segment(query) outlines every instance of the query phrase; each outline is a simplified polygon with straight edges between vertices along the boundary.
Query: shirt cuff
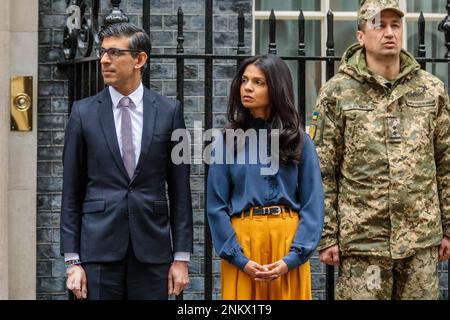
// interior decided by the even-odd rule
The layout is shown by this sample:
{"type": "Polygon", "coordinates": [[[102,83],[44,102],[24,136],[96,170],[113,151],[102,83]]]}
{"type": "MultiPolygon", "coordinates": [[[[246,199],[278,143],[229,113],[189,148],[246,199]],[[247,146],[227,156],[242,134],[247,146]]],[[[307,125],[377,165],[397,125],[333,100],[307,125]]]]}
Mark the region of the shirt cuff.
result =
{"type": "Polygon", "coordinates": [[[174,255],[174,260],[177,261],[182,261],[189,262],[190,260],[190,252],[175,252],[174,255]]]}
{"type": "Polygon", "coordinates": [[[322,237],[322,238],[318,247],[317,246],[317,251],[319,251],[319,252],[325,249],[335,245],[338,244],[338,239],[332,236],[327,236],[329,237],[322,237]]]}
{"type": "Polygon", "coordinates": [[[445,226],[443,227],[443,231],[445,236],[450,237],[450,225],[445,226]]]}
{"type": "Polygon", "coordinates": [[[290,251],[286,256],[281,259],[287,264],[288,268],[289,272],[290,271],[296,268],[301,265],[301,260],[299,256],[296,252],[290,251]]]}
{"type": "Polygon", "coordinates": [[[80,258],[78,253],[65,253],[64,256],[64,260],[65,262],[73,260],[79,260],[79,258],[80,258]]]}
{"type": "Polygon", "coordinates": [[[251,260],[247,257],[239,250],[236,255],[232,257],[229,261],[231,263],[238,267],[241,270],[243,270],[245,266],[245,265],[251,260]]]}

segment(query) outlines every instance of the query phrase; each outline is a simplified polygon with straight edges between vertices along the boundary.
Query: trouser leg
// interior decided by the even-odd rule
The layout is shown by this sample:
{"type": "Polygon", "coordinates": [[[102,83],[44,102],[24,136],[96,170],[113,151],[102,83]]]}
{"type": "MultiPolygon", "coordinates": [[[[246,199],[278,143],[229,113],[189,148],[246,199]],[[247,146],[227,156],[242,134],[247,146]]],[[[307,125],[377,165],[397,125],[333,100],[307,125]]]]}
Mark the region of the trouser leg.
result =
{"type": "Polygon", "coordinates": [[[433,247],[420,250],[411,257],[394,261],[394,288],[393,299],[406,299],[435,300],[439,299],[440,291],[439,293],[438,260],[438,247],[433,247]]]}
{"type": "Polygon", "coordinates": [[[392,263],[391,259],[379,257],[347,256],[341,258],[341,264],[335,290],[335,296],[336,300],[382,300],[391,299],[393,286],[392,263]]]}
{"type": "Polygon", "coordinates": [[[170,267],[170,263],[158,264],[141,263],[136,257],[132,248],[130,246],[127,258],[127,278],[126,282],[127,290],[127,299],[134,300],[168,300],[168,272],[170,267]]]}
{"type": "Polygon", "coordinates": [[[125,262],[123,261],[113,263],[86,263],[82,265],[86,273],[88,297],[89,300],[121,300],[124,298],[125,290],[125,262]]]}

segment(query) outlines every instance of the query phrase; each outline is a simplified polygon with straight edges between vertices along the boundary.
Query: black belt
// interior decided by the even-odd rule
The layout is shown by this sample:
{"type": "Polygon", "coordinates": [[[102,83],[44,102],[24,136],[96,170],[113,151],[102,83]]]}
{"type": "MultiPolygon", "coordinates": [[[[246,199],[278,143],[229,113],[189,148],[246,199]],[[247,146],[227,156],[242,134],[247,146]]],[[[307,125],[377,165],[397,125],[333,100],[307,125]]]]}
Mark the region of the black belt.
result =
{"type": "MultiPolygon", "coordinates": [[[[282,214],[284,208],[285,209],[289,212],[289,207],[283,206],[269,206],[265,207],[254,207],[253,210],[253,215],[278,215],[282,214]]],[[[249,216],[250,214],[250,209],[248,209],[244,211],[244,216],[249,216]]]]}

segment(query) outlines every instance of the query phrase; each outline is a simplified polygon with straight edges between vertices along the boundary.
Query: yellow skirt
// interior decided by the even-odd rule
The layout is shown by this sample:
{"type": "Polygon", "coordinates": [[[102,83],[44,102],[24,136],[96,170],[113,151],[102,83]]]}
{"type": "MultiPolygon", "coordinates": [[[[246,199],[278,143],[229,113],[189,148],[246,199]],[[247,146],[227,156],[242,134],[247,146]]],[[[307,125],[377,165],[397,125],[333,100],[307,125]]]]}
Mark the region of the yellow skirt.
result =
{"type": "MultiPolygon", "coordinates": [[[[269,264],[279,260],[288,253],[298,227],[299,217],[297,213],[289,212],[276,216],[272,215],[234,216],[231,221],[237,236],[238,241],[242,247],[245,255],[250,259],[262,265],[269,264]]],[[[222,299],[227,300],[311,300],[311,278],[309,261],[295,269],[270,282],[261,282],[253,281],[248,275],[226,260],[222,260],[221,268],[222,272],[221,284],[222,288],[222,299]]]]}

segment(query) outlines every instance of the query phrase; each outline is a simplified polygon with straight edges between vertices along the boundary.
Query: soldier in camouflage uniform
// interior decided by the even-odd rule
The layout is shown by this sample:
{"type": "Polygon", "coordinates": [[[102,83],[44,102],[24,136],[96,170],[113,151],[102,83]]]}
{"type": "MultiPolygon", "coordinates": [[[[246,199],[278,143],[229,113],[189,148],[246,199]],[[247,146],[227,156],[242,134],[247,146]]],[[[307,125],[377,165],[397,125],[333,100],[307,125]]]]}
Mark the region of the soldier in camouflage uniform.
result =
{"type": "Polygon", "coordinates": [[[438,262],[450,258],[450,112],[449,99],[442,82],[434,76],[422,70],[412,55],[402,49],[402,13],[396,0],[362,0],[358,16],[357,42],[346,51],[338,74],[323,86],[319,94],[310,134],[315,142],[321,163],[326,209],[325,225],[319,249],[321,261],[333,265],[341,265],[336,287],[336,299],[439,299],[438,262]]]}

